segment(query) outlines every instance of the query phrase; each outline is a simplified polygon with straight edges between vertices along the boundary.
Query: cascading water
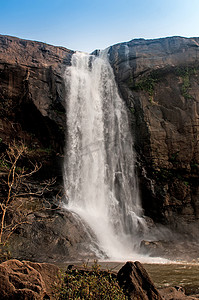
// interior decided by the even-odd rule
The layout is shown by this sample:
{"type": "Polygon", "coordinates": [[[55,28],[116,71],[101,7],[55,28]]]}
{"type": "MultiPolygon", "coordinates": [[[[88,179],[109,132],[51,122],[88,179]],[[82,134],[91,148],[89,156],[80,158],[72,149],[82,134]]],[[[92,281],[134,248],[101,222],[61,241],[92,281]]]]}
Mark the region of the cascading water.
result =
{"type": "Polygon", "coordinates": [[[119,95],[115,81],[113,71],[108,61],[108,50],[100,52],[99,56],[76,52],[72,57],[71,66],[67,68],[65,75],[67,94],[66,104],[67,112],[67,143],[64,167],[65,188],[68,196],[66,208],[74,213],[78,214],[90,227],[97,237],[99,248],[106,254],[109,259],[125,259],[134,258],[139,239],[140,232],[146,229],[146,225],[142,215],[142,210],[140,205],[139,194],[134,166],[135,162],[135,156],[133,150],[133,141],[129,124],[127,111],[123,102],[119,95]]]}

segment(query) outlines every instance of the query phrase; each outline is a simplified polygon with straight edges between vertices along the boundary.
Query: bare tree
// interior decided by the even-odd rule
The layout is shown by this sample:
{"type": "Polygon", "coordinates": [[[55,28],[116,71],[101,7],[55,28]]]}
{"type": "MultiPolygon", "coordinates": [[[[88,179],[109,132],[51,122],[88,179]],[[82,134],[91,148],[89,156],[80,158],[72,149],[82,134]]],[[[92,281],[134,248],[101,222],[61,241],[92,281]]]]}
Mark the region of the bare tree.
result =
{"type": "Polygon", "coordinates": [[[8,148],[5,154],[1,157],[0,164],[0,168],[2,172],[3,178],[4,193],[1,195],[0,204],[0,244],[5,246],[10,237],[20,225],[30,223],[29,216],[31,214],[39,209],[50,209],[50,203],[48,206],[44,205],[43,200],[38,203],[38,198],[43,196],[44,192],[52,191],[52,186],[56,182],[55,178],[44,181],[38,185],[33,185],[29,178],[41,169],[41,164],[29,162],[30,167],[27,168],[27,164],[23,165],[23,158],[27,156],[28,150],[24,143],[16,144],[14,141],[8,148]]]}

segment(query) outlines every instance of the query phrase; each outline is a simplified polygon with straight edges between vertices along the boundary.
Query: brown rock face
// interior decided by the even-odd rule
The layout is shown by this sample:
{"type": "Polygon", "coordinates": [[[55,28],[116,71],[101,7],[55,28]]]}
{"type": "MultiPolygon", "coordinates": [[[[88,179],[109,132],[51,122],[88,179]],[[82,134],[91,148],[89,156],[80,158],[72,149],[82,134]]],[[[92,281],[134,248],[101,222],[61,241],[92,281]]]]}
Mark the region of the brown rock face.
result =
{"type": "Polygon", "coordinates": [[[0,79],[1,83],[0,90],[0,96],[1,100],[0,109],[0,122],[1,126],[0,131],[0,136],[5,142],[13,136],[25,136],[27,140],[33,139],[33,146],[35,142],[34,137],[36,137],[43,146],[47,148],[50,147],[54,149],[58,152],[63,152],[64,143],[65,113],[65,89],[63,77],[66,65],[70,63],[70,58],[73,52],[69,50],[60,47],[56,47],[42,43],[23,40],[17,38],[0,35],[0,79]]]}
{"type": "Polygon", "coordinates": [[[135,139],[135,147],[137,152],[138,168],[143,205],[145,209],[145,213],[157,221],[173,225],[180,228],[184,224],[193,223],[198,220],[199,204],[199,136],[199,38],[189,38],[173,37],[164,39],[150,40],[133,40],[129,42],[115,45],[110,48],[110,60],[115,72],[120,91],[129,108],[135,139]]]}
{"type": "Polygon", "coordinates": [[[17,260],[10,260],[5,262],[0,265],[0,299],[39,299],[37,300],[45,299],[55,299],[54,295],[55,287],[59,284],[60,280],[59,275],[59,268],[54,265],[42,263],[34,263],[26,261],[21,262],[17,260]]]}
{"type": "Polygon", "coordinates": [[[162,300],[162,298],[158,291],[155,287],[148,274],[140,262],[134,262],[134,263],[129,261],[120,269],[117,275],[117,277],[119,284],[123,289],[125,293],[128,297],[128,299],[146,300],[150,299],[151,300],[162,300]]]}

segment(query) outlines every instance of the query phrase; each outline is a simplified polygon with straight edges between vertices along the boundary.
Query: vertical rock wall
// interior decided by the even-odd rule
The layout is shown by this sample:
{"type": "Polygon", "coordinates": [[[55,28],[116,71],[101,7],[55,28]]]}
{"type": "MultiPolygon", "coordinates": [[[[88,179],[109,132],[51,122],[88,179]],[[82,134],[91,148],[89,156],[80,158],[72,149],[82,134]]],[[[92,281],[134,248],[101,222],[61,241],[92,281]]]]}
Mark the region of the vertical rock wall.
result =
{"type": "MultiPolygon", "coordinates": [[[[0,36],[0,100],[0,135],[1,141],[0,146],[2,151],[13,139],[18,140],[23,140],[27,145],[38,152],[41,148],[43,152],[56,154],[52,162],[48,161],[48,167],[50,170],[50,166],[54,165],[51,171],[61,176],[61,168],[59,162],[63,153],[65,136],[65,88],[63,76],[66,67],[70,62],[70,58],[73,52],[64,48],[51,46],[43,43],[24,40],[12,37],[4,36],[0,36]],[[58,168],[55,167],[58,163],[58,168]],[[57,164],[54,163],[56,159],[57,164]]],[[[46,162],[42,162],[44,166],[46,162]]]]}
{"type": "Polygon", "coordinates": [[[199,113],[199,38],[190,39],[177,37],[163,39],[151,40],[138,39],[112,46],[109,51],[110,61],[113,67],[120,91],[129,108],[135,139],[135,146],[137,153],[137,161],[143,205],[145,210],[145,214],[160,222],[176,226],[180,229],[185,224],[196,222],[199,216],[199,113]]]}

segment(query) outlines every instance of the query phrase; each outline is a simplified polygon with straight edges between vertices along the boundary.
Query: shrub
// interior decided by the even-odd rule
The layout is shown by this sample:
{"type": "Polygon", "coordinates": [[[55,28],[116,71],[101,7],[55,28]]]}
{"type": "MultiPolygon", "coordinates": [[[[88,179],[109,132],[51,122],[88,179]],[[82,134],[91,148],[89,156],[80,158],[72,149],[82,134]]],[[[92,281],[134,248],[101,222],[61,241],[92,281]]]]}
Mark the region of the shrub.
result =
{"type": "Polygon", "coordinates": [[[86,266],[84,269],[80,268],[76,268],[68,269],[65,273],[63,277],[63,281],[59,292],[58,299],[62,300],[67,299],[88,299],[113,300],[111,299],[118,300],[124,300],[128,298],[123,294],[121,287],[120,288],[115,275],[109,271],[105,271],[101,270],[99,265],[95,263],[90,270],[86,266]]]}

